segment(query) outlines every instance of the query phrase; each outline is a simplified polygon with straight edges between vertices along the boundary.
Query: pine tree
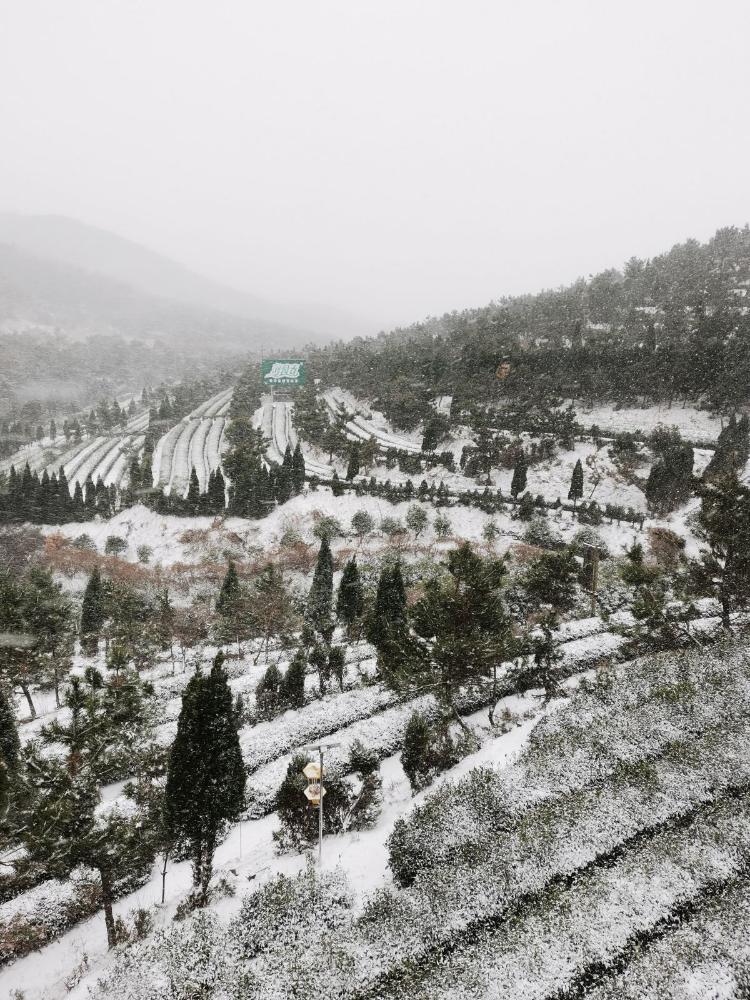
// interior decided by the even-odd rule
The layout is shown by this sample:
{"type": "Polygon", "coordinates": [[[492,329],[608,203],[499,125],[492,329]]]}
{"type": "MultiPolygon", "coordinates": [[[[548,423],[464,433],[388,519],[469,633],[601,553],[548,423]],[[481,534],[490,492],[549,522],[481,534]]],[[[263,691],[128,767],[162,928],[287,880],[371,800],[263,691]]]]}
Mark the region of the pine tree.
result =
{"type": "Polygon", "coordinates": [[[307,604],[307,618],[313,627],[320,632],[325,634],[331,627],[333,591],[333,576],[334,572],[333,559],[328,539],[324,536],[321,543],[307,604]]]}
{"type": "Polygon", "coordinates": [[[244,803],[245,772],[235,723],[232,696],[223,666],[223,655],[218,653],[208,677],[198,674],[191,679],[184,691],[176,736],[170,752],[165,797],[167,825],[173,837],[187,843],[193,869],[193,882],[200,906],[207,902],[209,884],[213,871],[213,858],[219,834],[224,824],[237,819],[244,803]]]}
{"type": "Polygon", "coordinates": [[[410,717],[405,730],[401,759],[402,765],[414,793],[425,787],[437,766],[439,759],[435,728],[425,716],[415,711],[410,717]]]}
{"type": "Polygon", "coordinates": [[[702,489],[702,506],[700,516],[700,533],[709,546],[709,553],[704,559],[704,579],[715,590],[722,607],[722,623],[724,628],[729,629],[731,612],[737,605],[744,604],[750,599],[750,489],[739,481],[736,475],[732,474],[707,485],[702,489]]]}
{"type": "Polygon", "coordinates": [[[432,579],[427,582],[423,596],[413,608],[411,618],[415,633],[420,639],[413,644],[413,659],[391,661],[386,665],[388,673],[395,673],[395,683],[399,684],[399,673],[404,670],[412,677],[419,674],[440,684],[437,692],[448,712],[455,714],[454,692],[458,685],[490,675],[494,665],[507,659],[510,640],[510,623],[500,595],[500,586],[506,570],[503,560],[481,557],[465,542],[447,555],[448,580],[432,579]]]}
{"type": "Polygon", "coordinates": [[[4,819],[8,801],[8,792],[17,767],[20,745],[15,717],[4,688],[0,686],[0,822],[4,819]]]}
{"type": "Polygon", "coordinates": [[[105,588],[98,567],[94,567],[86,586],[83,598],[79,631],[80,635],[81,648],[89,655],[95,655],[100,635],[106,616],[106,597],[105,588]]]}
{"type": "Polygon", "coordinates": [[[292,458],[292,477],[293,489],[295,494],[300,494],[304,488],[306,470],[304,457],[298,440],[292,458]]]}
{"type": "Polygon", "coordinates": [[[576,509],[577,503],[583,496],[583,470],[580,458],[576,462],[572,474],[568,495],[568,499],[574,501],[574,512],[576,509]]]}
{"type": "Polygon", "coordinates": [[[338,616],[350,629],[356,620],[360,618],[364,609],[364,599],[362,586],[355,555],[346,564],[344,568],[338,591],[336,610],[338,616]]]}
{"type": "Polygon", "coordinates": [[[331,490],[334,497],[342,496],[345,491],[345,489],[341,482],[336,470],[334,470],[331,481],[331,490]]]}
{"type": "Polygon", "coordinates": [[[525,453],[521,452],[519,455],[514,468],[510,490],[511,496],[515,499],[525,491],[527,478],[527,462],[525,453]]]}

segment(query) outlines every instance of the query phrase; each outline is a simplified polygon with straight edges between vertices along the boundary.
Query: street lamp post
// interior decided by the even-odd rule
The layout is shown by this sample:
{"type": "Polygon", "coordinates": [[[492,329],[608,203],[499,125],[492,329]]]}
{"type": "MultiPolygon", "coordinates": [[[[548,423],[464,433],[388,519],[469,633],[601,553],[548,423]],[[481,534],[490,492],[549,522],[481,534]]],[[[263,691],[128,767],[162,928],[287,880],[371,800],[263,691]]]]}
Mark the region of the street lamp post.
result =
{"type": "Polygon", "coordinates": [[[302,773],[310,783],[305,790],[305,794],[312,806],[318,808],[319,860],[319,867],[322,872],[323,815],[323,797],[325,793],[325,789],[322,783],[324,771],[324,751],[340,746],[338,742],[301,747],[303,751],[314,752],[318,754],[318,762],[311,761],[307,764],[302,773]],[[314,790],[317,783],[317,792],[314,790]]]}

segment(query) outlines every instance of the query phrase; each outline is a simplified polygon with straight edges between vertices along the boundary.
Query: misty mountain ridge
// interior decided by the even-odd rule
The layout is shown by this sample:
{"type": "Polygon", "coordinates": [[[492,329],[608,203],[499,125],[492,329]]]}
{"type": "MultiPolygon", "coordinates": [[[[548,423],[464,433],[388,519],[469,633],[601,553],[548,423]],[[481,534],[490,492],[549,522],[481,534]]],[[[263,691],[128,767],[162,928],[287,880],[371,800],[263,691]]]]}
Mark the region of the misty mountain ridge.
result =
{"type": "Polygon", "coordinates": [[[211,335],[235,348],[260,349],[266,345],[289,346],[362,332],[360,323],[325,307],[286,307],[217,283],[160,254],[110,232],[61,216],[0,213],[0,244],[4,245],[0,259],[0,323],[6,329],[22,330],[27,326],[51,326],[75,336],[105,331],[145,339],[211,335]]]}

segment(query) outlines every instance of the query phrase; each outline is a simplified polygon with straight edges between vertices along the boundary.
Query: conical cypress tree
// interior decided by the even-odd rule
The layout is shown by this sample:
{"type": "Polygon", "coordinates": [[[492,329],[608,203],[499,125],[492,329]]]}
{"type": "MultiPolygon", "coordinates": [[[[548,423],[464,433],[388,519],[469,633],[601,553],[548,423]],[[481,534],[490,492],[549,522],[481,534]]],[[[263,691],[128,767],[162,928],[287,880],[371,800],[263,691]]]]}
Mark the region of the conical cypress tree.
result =
{"type": "Polygon", "coordinates": [[[226,506],[226,484],[221,469],[217,469],[214,476],[212,498],[212,510],[217,513],[223,513],[226,506]]]}
{"type": "Polygon", "coordinates": [[[70,487],[62,465],[60,467],[57,478],[57,483],[58,507],[60,522],[62,523],[74,516],[74,507],[70,492],[70,487]]]}
{"type": "Polygon", "coordinates": [[[256,689],[256,702],[258,713],[262,718],[269,719],[278,713],[283,707],[283,699],[282,688],[284,679],[278,667],[272,663],[266,670],[256,689]]]}
{"type": "Polygon", "coordinates": [[[91,517],[96,511],[96,492],[94,482],[89,474],[85,482],[85,506],[88,513],[91,517]]]}
{"type": "Polygon", "coordinates": [[[298,440],[292,458],[292,481],[294,493],[297,494],[301,493],[304,487],[306,471],[304,457],[298,440]]]}
{"type": "Polygon", "coordinates": [[[293,487],[291,461],[291,455],[289,447],[287,446],[284,462],[277,472],[276,481],[276,497],[279,504],[284,504],[291,498],[293,491],[293,487]],[[287,461],[287,455],[289,460],[287,461]]]}
{"type": "Polygon", "coordinates": [[[353,442],[350,452],[346,475],[346,480],[351,481],[360,473],[360,457],[359,442],[353,442]]]}
{"type": "Polygon", "coordinates": [[[573,469],[568,497],[574,501],[574,512],[577,505],[577,501],[583,497],[583,472],[581,460],[578,459],[573,469]]]}
{"type": "Polygon", "coordinates": [[[200,489],[199,482],[195,468],[193,467],[190,474],[188,490],[186,499],[186,503],[189,513],[193,514],[197,514],[200,501],[200,489]]]}
{"type": "Polygon", "coordinates": [[[308,598],[307,609],[307,617],[311,624],[319,631],[323,632],[330,627],[332,608],[333,586],[333,559],[328,540],[325,536],[321,543],[313,579],[308,598]]]}
{"type": "Polygon", "coordinates": [[[72,515],[74,520],[82,520],[85,514],[85,507],[82,488],[80,482],[76,481],[74,491],[73,502],[73,511],[72,515]]]}
{"type": "Polygon", "coordinates": [[[518,496],[526,490],[527,471],[527,463],[525,454],[521,452],[515,465],[510,490],[511,495],[515,500],[518,496]]]}
{"type": "Polygon", "coordinates": [[[209,676],[195,675],[189,682],[183,696],[176,736],[170,753],[165,794],[165,809],[168,828],[173,838],[187,843],[193,867],[193,881],[200,905],[206,905],[213,868],[213,856],[222,824],[238,818],[244,802],[245,772],[236,728],[232,697],[223,666],[223,654],[218,652],[209,676]]]}
{"type": "Polygon", "coordinates": [[[83,598],[80,625],[80,639],[82,649],[89,655],[96,653],[101,628],[104,622],[106,613],[104,588],[98,567],[95,567],[86,585],[83,598]]]}
{"type": "Polygon", "coordinates": [[[229,616],[233,613],[240,598],[241,592],[239,580],[235,564],[230,560],[228,566],[216,603],[216,609],[218,613],[225,616],[229,616]]]}
{"type": "Polygon", "coordinates": [[[356,561],[356,557],[352,557],[345,565],[338,591],[336,609],[338,617],[350,627],[361,615],[364,607],[363,590],[356,561]]]}
{"type": "Polygon", "coordinates": [[[306,665],[306,659],[303,650],[298,650],[288,667],[284,676],[281,693],[285,706],[294,709],[301,708],[304,704],[306,665]]]}
{"type": "Polygon", "coordinates": [[[375,606],[369,628],[369,638],[376,646],[388,635],[403,625],[406,619],[406,596],[400,564],[398,561],[392,568],[386,567],[381,571],[376,594],[375,606]]]}

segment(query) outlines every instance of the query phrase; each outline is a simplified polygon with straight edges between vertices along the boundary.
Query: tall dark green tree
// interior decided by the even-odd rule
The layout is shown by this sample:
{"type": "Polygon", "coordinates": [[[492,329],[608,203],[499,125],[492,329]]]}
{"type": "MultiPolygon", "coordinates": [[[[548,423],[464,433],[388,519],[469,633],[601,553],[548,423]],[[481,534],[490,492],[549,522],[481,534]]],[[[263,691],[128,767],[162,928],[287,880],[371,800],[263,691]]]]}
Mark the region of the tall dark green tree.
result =
{"type": "Polygon", "coordinates": [[[574,503],[574,512],[577,506],[577,503],[583,496],[584,481],[582,464],[580,458],[576,462],[572,473],[570,486],[568,494],[568,500],[572,499],[574,503]]]}
{"type": "Polygon", "coordinates": [[[715,592],[722,606],[722,625],[729,630],[731,613],[750,599],[750,489],[739,481],[734,473],[705,486],[702,491],[702,506],[700,516],[700,533],[709,546],[703,560],[703,579],[715,592]]]}
{"type": "Polygon", "coordinates": [[[360,447],[359,442],[356,441],[351,444],[347,468],[346,479],[351,482],[360,472],[360,447]]]}
{"type": "Polygon", "coordinates": [[[17,768],[20,745],[15,716],[6,691],[4,687],[0,687],[0,823],[3,820],[8,802],[8,792],[17,768]]]}
{"type": "Polygon", "coordinates": [[[344,622],[349,629],[361,618],[364,608],[364,598],[363,589],[355,555],[345,564],[338,590],[336,609],[339,619],[344,622]]]}
{"type": "Polygon", "coordinates": [[[228,637],[240,644],[247,627],[247,622],[245,621],[246,603],[234,562],[230,560],[216,603],[216,610],[221,618],[221,637],[228,637]]]}
{"type": "Polygon", "coordinates": [[[645,493],[650,509],[662,515],[667,514],[683,503],[691,496],[693,489],[693,469],[694,455],[692,447],[684,443],[665,449],[662,455],[651,468],[645,489],[645,493]]]}
{"type": "Polygon", "coordinates": [[[186,499],[186,505],[188,512],[194,515],[198,512],[201,497],[200,490],[200,486],[196,470],[193,466],[190,473],[188,489],[186,499]]]}
{"type": "Polygon", "coordinates": [[[392,635],[401,631],[406,625],[406,597],[400,561],[390,566],[386,566],[382,569],[378,582],[374,607],[368,623],[368,638],[378,649],[392,635]]]}
{"type": "Polygon", "coordinates": [[[85,589],[83,598],[79,631],[82,650],[90,656],[96,653],[101,632],[107,613],[106,589],[101,577],[98,567],[95,567],[90,576],[85,589]]]}
{"type": "Polygon", "coordinates": [[[328,538],[324,536],[321,542],[313,578],[307,602],[307,619],[314,628],[324,634],[331,629],[333,592],[333,578],[334,572],[333,559],[328,538]]]}
{"type": "Polygon", "coordinates": [[[206,905],[213,868],[213,857],[222,827],[239,816],[244,801],[245,773],[234,716],[232,696],[223,666],[223,655],[218,653],[208,676],[197,674],[189,682],[184,692],[175,740],[170,751],[165,798],[167,825],[173,836],[187,845],[193,868],[193,882],[199,904],[206,905]]]}
{"type": "Polygon", "coordinates": [[[301,708],[304,704],[305,694],[306,659],[304,651],[300,649],[296,653],[289,665],[284,676],[281,693],[286,706],[295,709],[301,708]]]}
{"type": "Polygon", "coordinates": [[[299,440],[296,445],[292,458],[292,480],[294,493],[299,494],[303,491],[304,487],[306,471],[305,460],[301,448],[299,440]]]}
{"type": "Polygon", "coordinates": [[[519,455],[514,468],[510,490],[511,496],[515,499],[525,491],[527,479],[527,460],[525,455],[522,451],[519,455]]]}
{"type": "Polygon", "coordinates": [[[506,569],[503,559],[483,558],[465,542],[448,554],[447,577],[428,581],[424,595],[414,607],[412,617],[414,630],[419,639],[412,666],[441,684],[438,690],[446,706],[457,715],[454,699],[455,690],[458,685],[490,675],[494,666],[508,657],[511,644],[510,622],[501,597],[500,588],[506,569]]]}

